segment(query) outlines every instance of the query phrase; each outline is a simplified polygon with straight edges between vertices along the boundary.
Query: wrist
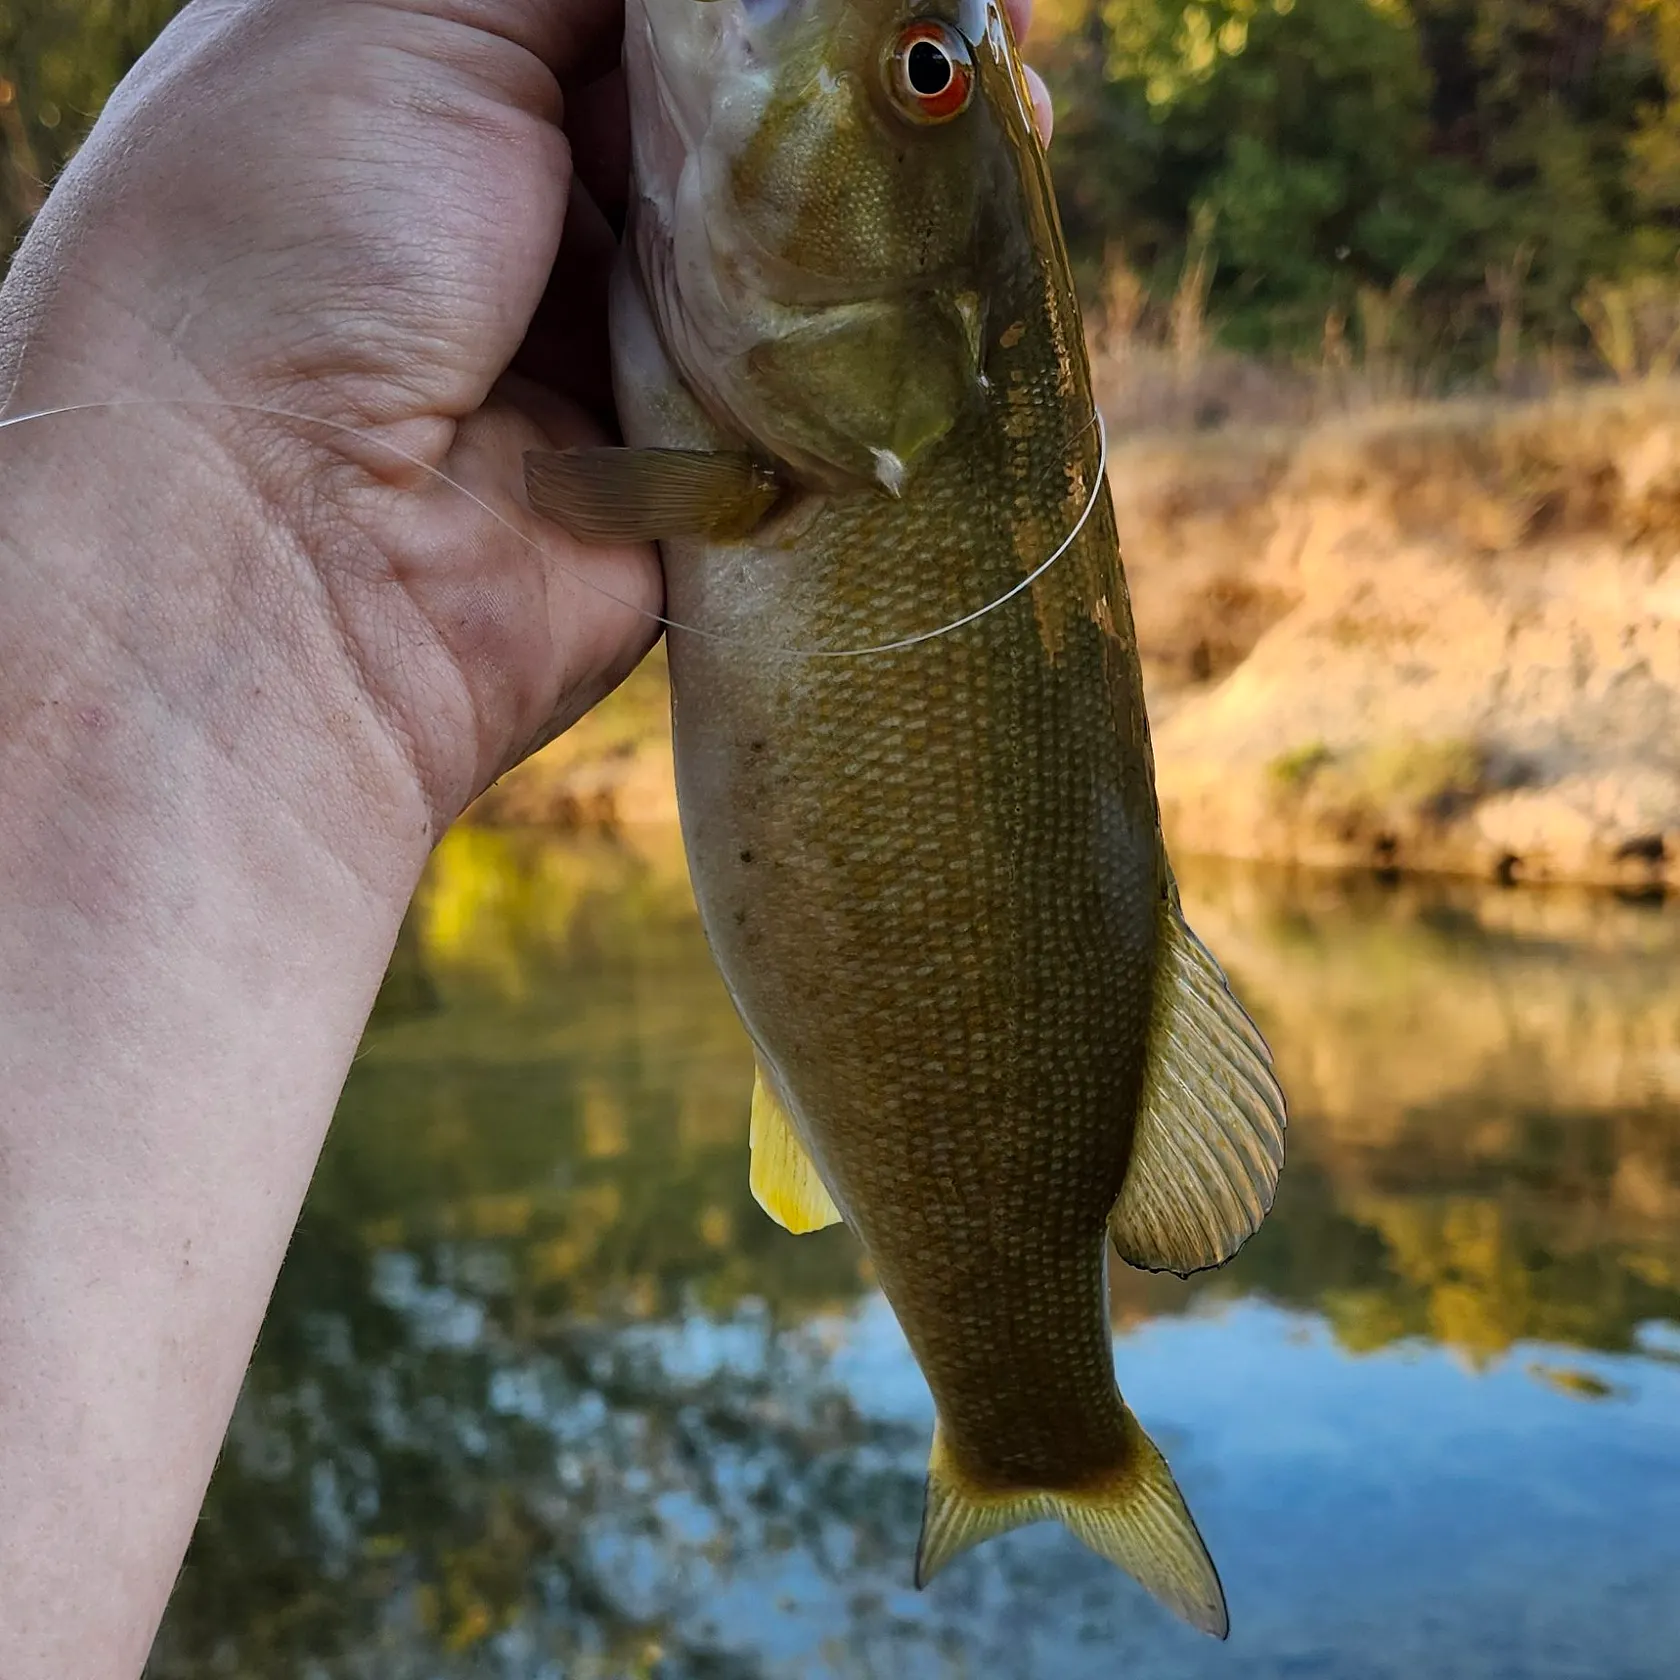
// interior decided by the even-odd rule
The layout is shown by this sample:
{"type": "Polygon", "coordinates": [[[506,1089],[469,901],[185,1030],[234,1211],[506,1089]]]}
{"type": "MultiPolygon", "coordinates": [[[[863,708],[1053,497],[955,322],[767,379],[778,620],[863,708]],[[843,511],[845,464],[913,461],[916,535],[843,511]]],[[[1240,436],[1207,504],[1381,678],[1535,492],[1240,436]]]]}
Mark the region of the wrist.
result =
{"type": "MultiPolygon", "coordinates": [[[[217,824],[280,836],[400,913],[432,841],[429,807],[411,756],[366,689],[325,587],[298,535],[240,461],[241,448],[193,407],[164,404],[61,414],[0,430],[0,592],[9,604],[0,631],[0,754],[9,811],[88,838],[159,838],[183,847],[217,824]]],[[[41,862],[74,869],[79,848],[69,844],[41,862]]]]}
{"type": "Polygon", "coordinates": [[[310,570],[294,539],[225,460],[225,447],[187,417],[132,411],[64,416],[0,432],[0,880],[0,1061],[7,1093],[0,1138],[0,1625],[7,1626],[7,1675],[136,1673],[187,1538],[265,1301],[430,834],[424,800],[400,749],[363,694],[329,615],[308,596],[310,570]],[[87,1580],[121,1581],[124,1591],[89,1595],[87,1580]]]}

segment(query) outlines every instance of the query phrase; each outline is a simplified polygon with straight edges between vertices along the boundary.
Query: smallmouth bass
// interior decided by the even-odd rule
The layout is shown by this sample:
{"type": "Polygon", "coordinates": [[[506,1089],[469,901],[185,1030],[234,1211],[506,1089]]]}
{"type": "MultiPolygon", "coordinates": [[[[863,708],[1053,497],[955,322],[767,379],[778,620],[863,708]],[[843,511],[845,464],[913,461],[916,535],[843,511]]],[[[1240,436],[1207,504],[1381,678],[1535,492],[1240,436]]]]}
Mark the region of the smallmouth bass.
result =
{"type": "Polygon", "coordinates": [[[628,447],[529,459],[531,504],[583,538],[661,542],[674,632],[670,645],[679,806],[702,923],[757,1054],[750,1126],[753,1193],[791,1231],[845,1220],[864,1245],[937,1403],[916,1584],[971,1545],[1025,1522],[1055,1517],[1196,1626],[1223,1638],[1229,1622],[1218,1576],[1166,1464],[1119,1395],[1107,1311],[1107,1242],[1131,1265],[1187,1273],[1226,1261],[1269,1210],[1283,1156],[1285,1107],[1265,1044],[1183,919],[1160,831],[1140,670],[1080,323],[1042,147],[1007,20],[991,0],[629,0],[626,24],[635,196],[612,308],[617,397],[628,447]]]}

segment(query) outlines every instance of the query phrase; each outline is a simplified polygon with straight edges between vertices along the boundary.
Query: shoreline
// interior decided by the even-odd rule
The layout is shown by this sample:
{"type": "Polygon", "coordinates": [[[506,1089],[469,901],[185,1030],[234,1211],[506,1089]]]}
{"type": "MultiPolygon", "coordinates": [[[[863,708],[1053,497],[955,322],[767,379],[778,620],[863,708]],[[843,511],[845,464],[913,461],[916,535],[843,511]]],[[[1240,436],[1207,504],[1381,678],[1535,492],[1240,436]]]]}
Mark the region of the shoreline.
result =
{"type": "MultiPolygon", "coordinates": [[[[1462,400],[1380,411],[1294,430],[1241,430],[1117,439],[1110,467],[1148,695],[1164,827],[1172,853],[1323,870],[1431,874],[1514,883],[1569,882],[1653,895],[1680,886],[1680,383],[1581,388],[1528,405],[1462,400]]],[[[479,800],[468,820],[598,831],[675,821],[666,681],[661,648],[601,708],[479,800]]]]}

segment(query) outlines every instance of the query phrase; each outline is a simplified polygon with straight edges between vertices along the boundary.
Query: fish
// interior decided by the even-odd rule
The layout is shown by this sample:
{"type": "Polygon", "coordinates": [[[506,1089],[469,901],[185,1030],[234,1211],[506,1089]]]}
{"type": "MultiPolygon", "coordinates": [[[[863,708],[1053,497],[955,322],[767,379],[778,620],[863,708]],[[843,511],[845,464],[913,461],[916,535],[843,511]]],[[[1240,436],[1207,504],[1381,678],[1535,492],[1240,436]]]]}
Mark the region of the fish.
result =
{"type": "Polygon", "coordinates": [[[1269,1211],[1283,1160],[1287,1109],[1265,1041],[1185,917],[1162,837],[1140,663],[1077,302],[1044,151],[1010,22],[994,0],[627,0],[625,46],[632,130],[632,200],[612,296],[612,347],[623,444],[527,457],[529,504],[585,541],[657,540],[664,563],[679,814],[702,925],[757,1059],[748,1126],[752,1194],[790,1232],[845,1222],[860,1242],[932,1393],[936,1414],[913,1578],[919,1588],[970,1546],[1024,1524],[1054,1518],[1197,1628],[1226,1638],[1230,1619],[1218,1574],[1169,1468],[1118,1389],[1107,1301],[1109,1247],[1130,1266],[1186,1274],[1226,1262],[1269,1211]]]}

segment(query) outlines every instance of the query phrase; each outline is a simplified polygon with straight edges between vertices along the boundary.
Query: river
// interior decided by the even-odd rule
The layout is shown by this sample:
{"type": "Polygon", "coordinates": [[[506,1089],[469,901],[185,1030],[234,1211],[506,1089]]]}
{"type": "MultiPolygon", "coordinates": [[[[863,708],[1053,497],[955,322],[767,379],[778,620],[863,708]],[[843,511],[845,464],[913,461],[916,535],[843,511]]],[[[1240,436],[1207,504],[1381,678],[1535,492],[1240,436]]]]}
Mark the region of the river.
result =
{"type": "Polygon", "coordinates": [[[1672,906],[1594,895],[1185,869],[1187,906],[1273,1042],[1292,1101],[1291,1156],[1275,1213],[1232,1266],[1190,1284],[1123,1272],[1113,1289],[1117,1369],[1132,1405],[1169,1455],[1226,1580],[1234,1628],[1227,1647],[1192,1634],[1057,1528],[1037,1526],[971,1553],[920,1595],[909,1588],[932,1406],[857,1248],[843,1228],[794,1239],[762,1216],[747,1192],[745,1132],[751,1058],[702,943],[674,834],[587,843],[463,827],[436,854],[349,1081],[151,1666],[150,1680],[279,1675],[300,1680],[841,1680],[1085,1680],[1131,1673],[1152,1680],[1673,1680],[1680,1652],[1680,916],[1672,906]]]}

